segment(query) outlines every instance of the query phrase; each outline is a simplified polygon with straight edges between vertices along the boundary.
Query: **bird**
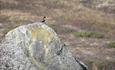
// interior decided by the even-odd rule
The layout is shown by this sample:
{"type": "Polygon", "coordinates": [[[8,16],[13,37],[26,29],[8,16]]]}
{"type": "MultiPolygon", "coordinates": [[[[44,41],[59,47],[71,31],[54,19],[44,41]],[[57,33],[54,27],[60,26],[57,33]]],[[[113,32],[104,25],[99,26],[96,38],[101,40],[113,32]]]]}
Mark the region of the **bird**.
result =
{"type": "Polygon", "coordinates": [[[43,22],[47,21],[44,19],[47,17],[44,16],[41,22],[45,23],[43,22]]]}

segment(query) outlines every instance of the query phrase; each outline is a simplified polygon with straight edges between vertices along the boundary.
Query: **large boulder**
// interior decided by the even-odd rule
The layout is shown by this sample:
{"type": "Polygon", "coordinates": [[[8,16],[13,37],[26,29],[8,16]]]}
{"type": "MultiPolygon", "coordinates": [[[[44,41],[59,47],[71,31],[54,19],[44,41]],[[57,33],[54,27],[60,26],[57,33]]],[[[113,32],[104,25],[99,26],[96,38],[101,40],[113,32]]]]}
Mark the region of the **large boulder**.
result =
{"type": "Polygon", "coordinates": [[[64,44],[60,42],[60,40],[57,35],[56,32],[45,24],[40,22],[36,22],[36,23],[25,25],[19,27],[13,30],[12,30],[6,34],[5,38],[2,43],[0,47],[0,70],[87,70],[87,67],[81,62],[80,62],[72,56],[68,49],[64,44]]]}

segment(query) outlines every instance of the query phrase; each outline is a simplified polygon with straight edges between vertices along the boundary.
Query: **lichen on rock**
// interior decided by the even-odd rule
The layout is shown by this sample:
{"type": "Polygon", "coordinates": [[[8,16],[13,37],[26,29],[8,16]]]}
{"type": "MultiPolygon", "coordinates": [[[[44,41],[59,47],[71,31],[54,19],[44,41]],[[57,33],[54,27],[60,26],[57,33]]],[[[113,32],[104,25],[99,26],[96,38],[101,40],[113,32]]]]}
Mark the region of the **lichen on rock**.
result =
{"type": "Polygon", "coordinates": [[[45,24],[40,22],[36,22],[36,23],[29,24],[27,25],[23,25],[12,30],[6,34],[5,38],[0,47],[0,70],[84,70],[80,63],[76,62],[76,60],[69,51],[67,47],[65,47],[58,37],[56,33],[53,29],[49,27],[45,24]]]}

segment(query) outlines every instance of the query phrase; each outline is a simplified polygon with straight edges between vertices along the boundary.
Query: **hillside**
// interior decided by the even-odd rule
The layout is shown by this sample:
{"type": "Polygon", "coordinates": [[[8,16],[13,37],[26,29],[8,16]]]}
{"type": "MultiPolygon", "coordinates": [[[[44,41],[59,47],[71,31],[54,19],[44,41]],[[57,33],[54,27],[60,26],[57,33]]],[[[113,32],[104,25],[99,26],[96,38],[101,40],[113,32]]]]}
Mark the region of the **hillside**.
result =
{"type": "Polygon", "coordinates": [[[110,70],[110,68],[112,68],[111,70],[114,70],[115,64],[115,44],[115,12],[114,14],[115,8],[115,1],[113,0],[0,0],[0,38],[1,40],[8,31],[18,26],[41,20],[43,16],[46,16],[47,17],[46,22],[50,23],[48,25],[54,29],[60,36],[60,37],[66,45],[71,46],[70,48],[74,55],[81,60],[85,61],[90,67],[90,69],[95,70],[96,70],[97,67],[100,70],[105,70],[104,68],[108,69],[106,70],[110,70]]]}

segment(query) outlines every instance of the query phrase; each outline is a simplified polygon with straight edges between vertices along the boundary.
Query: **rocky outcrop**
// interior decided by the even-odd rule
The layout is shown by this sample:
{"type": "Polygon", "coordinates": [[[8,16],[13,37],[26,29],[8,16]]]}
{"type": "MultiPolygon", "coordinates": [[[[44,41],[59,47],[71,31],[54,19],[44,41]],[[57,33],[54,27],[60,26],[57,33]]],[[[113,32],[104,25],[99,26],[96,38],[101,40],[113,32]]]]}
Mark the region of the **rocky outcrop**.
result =
{"type": "Polygon", "coordinates": [[[80,62],[72,56],[72,55],[64,44],[60,42],[60,40],[57,35],[54,31],[54,30],[49,27],[46,25],[40,22],[36,22],[36,23],[25,25],[19,27],[13,30],[12,30],[6,34],[5,38],[2,43],[0,47],[0,70],[87,70],[87,67],[81,62],[80,62]]]}

